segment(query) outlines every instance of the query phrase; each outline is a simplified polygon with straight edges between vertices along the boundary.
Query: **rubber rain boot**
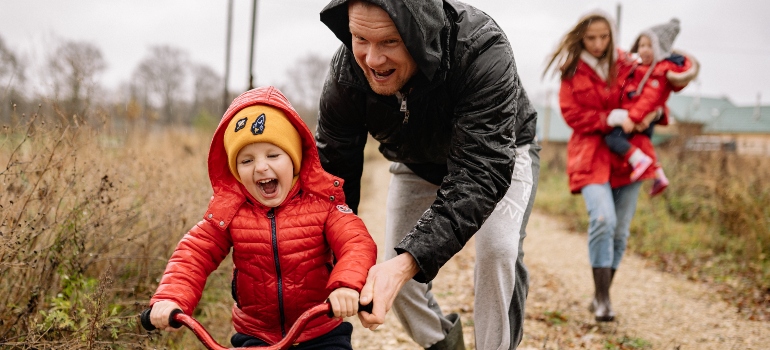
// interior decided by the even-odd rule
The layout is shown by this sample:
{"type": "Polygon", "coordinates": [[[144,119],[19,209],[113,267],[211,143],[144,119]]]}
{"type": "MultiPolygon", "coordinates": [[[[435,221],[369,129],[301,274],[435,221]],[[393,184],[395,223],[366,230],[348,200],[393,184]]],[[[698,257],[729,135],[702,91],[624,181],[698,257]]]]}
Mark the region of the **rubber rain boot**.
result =
{"type": "MultiPolygon", "coordinates": [[[[593,312],[596,310],[598,302],[596,298],[597,297],[594,297],[588,307],[589,312],[593,312]]],[[[614,279],[615,274],[617,270],[618,269],[611,269],[610,284],[610,288],[612,283],[612,282],[614,279]]]]}
{"type": "Polygon", "coordinates": [[[452,323],[452,327],[444,339],[426,349],[431,350],[465,350],[464,339],[463,341],[462,323],[461,325],[459,314],[455,313],[447,315],[447,319],[452,323]]]}
{"type": "Polygon", "coordinates": [[[610,322],[614,320],[615,316],[610,300],[609,289],[613,276],[611,268],[593,268],[593,273],[595,288],[595,301],[594,310],[595,320],[598,322],[610,322]]]}

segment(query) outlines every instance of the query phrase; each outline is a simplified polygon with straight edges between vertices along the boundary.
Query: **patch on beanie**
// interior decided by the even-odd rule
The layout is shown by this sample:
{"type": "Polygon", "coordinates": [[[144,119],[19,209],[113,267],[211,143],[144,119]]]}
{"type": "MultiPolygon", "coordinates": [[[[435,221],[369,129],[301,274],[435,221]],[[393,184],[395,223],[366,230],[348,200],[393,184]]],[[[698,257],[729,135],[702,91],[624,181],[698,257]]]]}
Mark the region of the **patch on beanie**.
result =
{"type": "Polygon", "coordinates": [[[235,127],[234,132],[237,132],[243,129],[246,125],[246,123],[248,119],[249,118],[245,117],[237,121],[235,127]]]}
{"type": "Polygon", "coordinates": [[[255,121],[251,126],[251,131],[253,135],[259,135],[263,133],[265,128],[265,121],[266,117],[264,113],[262,113],[255,121]]]}

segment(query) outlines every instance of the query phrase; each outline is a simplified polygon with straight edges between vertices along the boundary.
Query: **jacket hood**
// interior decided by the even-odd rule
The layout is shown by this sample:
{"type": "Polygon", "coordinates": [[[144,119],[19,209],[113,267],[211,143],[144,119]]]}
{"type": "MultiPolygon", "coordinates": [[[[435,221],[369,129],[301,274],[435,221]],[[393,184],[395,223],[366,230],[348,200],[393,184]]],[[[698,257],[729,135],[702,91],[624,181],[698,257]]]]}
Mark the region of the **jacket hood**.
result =
{"type": "MultiPolygon", "coordinates": [[[[213,203],[218,198],[227,200],[218,204],[229,203],[230,210],[238,208],[250,195],[243,185],[238,181],[229,170],[227,154],[224,145],[224,133],[230,121],[241,109],[258,104],[268,105],[281,110],[286,114],[287,118],[297,130],[300,136],[302,145],[302,161],[298,184],[300,190],[306,193],[312,193],[329,199],[334,202],[344,203],[344,195],[342,191],[342,180],[324,171],[321,165],[314,137],[309,129],[284,95],[275,87],[269,86],[252,89],[238,96],[231,104],[223,116],[212,139],[208,159],[208,171],[215,198],[210,205],[210,210],[214,207],[213,203]]],[[[287,200],[297,193],[297,185],[291,191],[287,200]]],[[[225,208],[215,208],[219,210],[229,210],[225,208]]]]}
{"type": "Polygon", "coordinates": [[[639,43],[642,36],[648,37],[651,42],[654,58],[654,62],[659,62],[672,55],[673,43],[680,30],[680,21],[676,18],[672,18],[669,22],[651,27],[641,32],[636,38],[630,52],[633,53],[638,53],[639,43]]]}
{"type": "MultiPolygon", "coordinates": [[[[417,64],[420,71],[432,82],[435,72],[440,68],[442,56],[441,32],[445,25],[445,14],[442,0],[423,0],[419,1],[407,0],[365,0],[379,7],[387,12],[393,21],[409,52],[417,64]]],[[[320,12],[320,19],[341,41],[345,47],[352,51],[352,38],[349,30],[348,11],[348,0],[333,0],[320,12]]]]}

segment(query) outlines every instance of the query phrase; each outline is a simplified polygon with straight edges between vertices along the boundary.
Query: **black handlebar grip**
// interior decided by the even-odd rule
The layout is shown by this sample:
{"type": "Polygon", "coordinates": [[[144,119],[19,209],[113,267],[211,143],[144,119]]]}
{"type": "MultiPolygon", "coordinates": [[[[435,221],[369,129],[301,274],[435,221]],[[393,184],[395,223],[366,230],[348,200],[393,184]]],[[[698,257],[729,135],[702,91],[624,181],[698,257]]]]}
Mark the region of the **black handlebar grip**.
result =
{"type": "MultiPolygon", "coordinates": [[[[367,305],[363,305],[359,303],[358,308],[358,312],[365,311],[369,313],[372,313],[373,303],[374,302],[371,302],[367,305]]],[[[334,313],[332,309],[331,304],[329,304],[329,309],[327,315],[328,317],[332,318],[334,317],[334,313]]],[[[327,298],[327,303],[329,302],[327,298]]]]}
{"type": "Polygon", "coordinates": [[[145,309],[140,315],[140,318],[141,324],[144,329],[148,331],[152,331],[156,329],[156,327],[152,324],[150,320],[150,316],[151,308],[147,308],[149,309],[145,309]]]}
{"type": "Polygon", "coordinates": [[[373,307],[373,302],[368,303],[370,304],[364,305],[359,304],[359,308],[358,311],[360,312],[365,311],[369,313],[372,313],[373,307]]]}
{"type": "Polygon", "coordinates": [[[184,312],[180,309],[175,309],[170,313],[169,318],[169,325],[173,328],[177,329],[182,327],[183,325],[182,323],[175,320],[175,315],[182,313],[184,312]]]}
{"type": "MultiPolygon", "coordinates": [[[[144,310],[140,315],[140,320],[143,327],[148,331],[152,331],[158,329],[151,323],[150,318],[151,308],[144,310]]],[[[170,313],[169,318],[169,325],[174,328],[179,328],[183,326],[183,324],[175,320],[175,315],[184,312],[180,309],[175,309],[170,313]]]]}

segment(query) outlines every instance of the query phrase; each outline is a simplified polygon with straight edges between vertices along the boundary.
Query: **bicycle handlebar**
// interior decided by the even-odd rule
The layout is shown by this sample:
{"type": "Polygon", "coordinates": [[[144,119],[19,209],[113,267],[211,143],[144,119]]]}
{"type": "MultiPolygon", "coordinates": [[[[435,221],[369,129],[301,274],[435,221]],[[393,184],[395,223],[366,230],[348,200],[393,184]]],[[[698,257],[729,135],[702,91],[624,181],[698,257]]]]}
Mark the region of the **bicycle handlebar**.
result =
{"type": "MultiPolygon", "coordinates": [[[[326,303],[321,303],[309,309],[302,314],[287,333],[283,340],[270,347],[260,347],[261,350],[278,350],[288,348],[299,336],[309,322],[322,314],[330,317],[334,317],[333,311],[330,304],[326,303]]],[[[225,350],[228,348],[223,347],[217,343],[200,323],[191,316],[184,314],[181,309],[174,309],[169,316],[169,325],[174,328],[178,328],[185,326],[190,329],[207,349],[212,350],[225,350]]],[[[151,307],[143,311],[140,315],[141,324],[146,330],[151,331],[158,329],[150,322],[150,317],[151,307]]],[[[359,304],[359,312],[365,311],[371,314],[373,303],[366,305],[359,304]]]]}

